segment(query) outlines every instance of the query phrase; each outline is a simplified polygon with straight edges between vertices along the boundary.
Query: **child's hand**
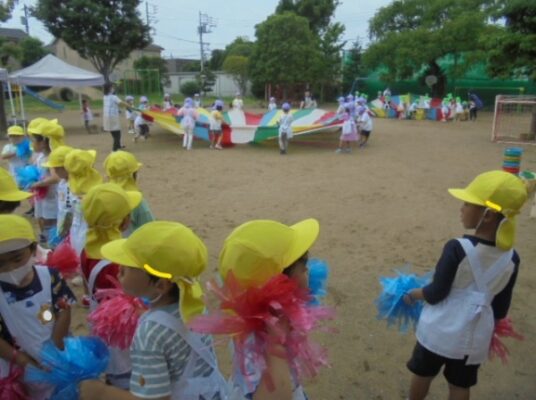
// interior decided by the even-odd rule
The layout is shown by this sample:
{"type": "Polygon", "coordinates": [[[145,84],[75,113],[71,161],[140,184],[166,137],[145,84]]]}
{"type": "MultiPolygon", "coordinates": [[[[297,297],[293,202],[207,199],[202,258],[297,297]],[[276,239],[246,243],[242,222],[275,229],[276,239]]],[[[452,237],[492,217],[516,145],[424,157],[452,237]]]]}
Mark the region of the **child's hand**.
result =
{"type": "Polygon", "coordinates": [[[408,305],[413,305],[416,303],[416,299],[413,297],[412,292],[413,291],[410,291],[405,294],[404,294],[403,298],[404,302],[408,305]]]}
{"type": "Polygon", "coordinates": [[[80,400],[92,400],[97,399],[101,397],[106,387],[106,384],[100,381],[96,380],[86,380],[80,383],[80,400]]]}
{"type": "Polygon", "coordinates": [[[42,369],[42,366],[34,359],[26,353],[24,352],[18,351],[15,358],[15,363],[23,368],[24,368],[29,365],[32,365],[38,368],[42,369]]]}

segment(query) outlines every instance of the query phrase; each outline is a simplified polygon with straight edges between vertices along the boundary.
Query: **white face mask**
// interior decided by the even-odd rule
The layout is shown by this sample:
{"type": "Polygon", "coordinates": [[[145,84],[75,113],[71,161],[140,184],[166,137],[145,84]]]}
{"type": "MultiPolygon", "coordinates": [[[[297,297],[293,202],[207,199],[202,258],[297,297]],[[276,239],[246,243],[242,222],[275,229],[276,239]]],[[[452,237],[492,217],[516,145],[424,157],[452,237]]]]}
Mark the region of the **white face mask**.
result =
{"type": "Polygon", "coordinates": [[[20,284],[32,269],[35,262],[35,257],[31,256],[26,263],[22,266],[14,270],[7,272],[0,273],[0,281],[16,286],[19,286],[20,284]]]}

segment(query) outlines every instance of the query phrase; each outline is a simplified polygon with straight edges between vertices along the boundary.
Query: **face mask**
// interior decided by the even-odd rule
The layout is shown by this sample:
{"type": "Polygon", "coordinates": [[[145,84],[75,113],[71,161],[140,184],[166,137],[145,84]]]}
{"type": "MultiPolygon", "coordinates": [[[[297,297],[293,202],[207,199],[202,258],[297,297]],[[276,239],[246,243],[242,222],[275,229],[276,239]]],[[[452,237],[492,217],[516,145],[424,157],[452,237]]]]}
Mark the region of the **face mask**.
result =
{"type": "Polygon", "coordinates": [[[0,273],[0,281],[16,286],[19,286],[20,284],[31,270],[35,262],[35,258],[33,256],[28,259],[26,264],[12,271],[0,273]]]}
{"type": "Polygon", "coordinates": [[[145,305],[149,306],[157,302],[162,298],[162,294],[159,295],[152,299],[150,299],[146,297],[140,297],[140,298],[145,305]]]}

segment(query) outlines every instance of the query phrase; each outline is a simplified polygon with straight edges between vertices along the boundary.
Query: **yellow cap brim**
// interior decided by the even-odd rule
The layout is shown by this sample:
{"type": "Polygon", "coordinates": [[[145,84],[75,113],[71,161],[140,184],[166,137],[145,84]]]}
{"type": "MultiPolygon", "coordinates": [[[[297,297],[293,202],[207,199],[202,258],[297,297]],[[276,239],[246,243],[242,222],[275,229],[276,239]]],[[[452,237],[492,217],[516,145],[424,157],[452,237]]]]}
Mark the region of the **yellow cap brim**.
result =
{"type": "Polygon", "coordinates": [[[319,224],[316,219],[308,218],[289,227],[296,232],[296,239],[292,247],[289,252],[286,266],[289,266],[306,253],[312,246],[318,237],[319,233],[319,224]]]}
{"type": "Polygon", "coordinates": [[[143,197],[141,193],[137,191],[127,191],[128,201],[131,212],[133,210],[139,206],[141,202],[143,197]]]}
{"type": "Polygon", "coordinates": [[[6,193],[0,193],[0,200],[5,201],[11,202],[20,201],[27,199],[33,196],[33,193],[21,191],[12,191],[14,192],[6,193]]]}
{"type": "Polygon", "coordinates": [[[468,192],[466,189],[448,189],[448,192],[454,197],[465,202],[472,204],[483,206],[485,206],[485,204],[482,200],[468,192]]]}
{"type": "Polygon", "coordinates": [[[48,168],[52,168],[63,167],[63,163],[56,163],[49,161],[48,161],[44,163],[43,162],[42,167],[48,168]]]}
{"type": "Polygon", "coordinates": [[[7,135],[10,136],[25,136],[25,133],[23,132],[8,132],[7,135]]]}
{"type": "Polygon", "coordinates": [[[106,244],[101,247],[101,253],[104,258],[113,262],[120,265],[142,269],[144,269],[138,265],[137,261],[126,252],[124,248],[124,245],[127,239],[119,239],[113,241],[106,244]]]}

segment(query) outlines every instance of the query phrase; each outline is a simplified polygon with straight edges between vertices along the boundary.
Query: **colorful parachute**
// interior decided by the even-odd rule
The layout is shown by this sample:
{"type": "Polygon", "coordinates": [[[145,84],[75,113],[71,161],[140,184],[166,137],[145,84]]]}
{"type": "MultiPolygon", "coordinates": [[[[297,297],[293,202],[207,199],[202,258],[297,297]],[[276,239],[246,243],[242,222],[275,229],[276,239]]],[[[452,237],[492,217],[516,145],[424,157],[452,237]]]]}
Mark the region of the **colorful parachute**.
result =
{"type": "MultiPolygon", "coordinates": [[[[278,128],[277,123],[282,113],[282,110],[272,110],[265,114],[257,114],[236,110],[231,110],[223,113],[224,121],[222,126],[223,134],[223,145],[258,142],[278,137],[278,128]]],[[[342,127],[342,122],[335,113],[319,109],[306,109],[302,110],[291,110],[294,119],[292,126],[294,136],[335,129],[342,127]]],[[[164,111],[156,107],[141,112],[145,120],[158,124],[163,128],[177,134],[185,133],[180,124],[181,118],[175,115],[178,110],[174,108],[164,111]]],[[[210,111],[203,108],[198,108],[199,117],[194,130],[194,136],[207,141],[210,140],[209,128],[210,122],[210,111]]]]}

